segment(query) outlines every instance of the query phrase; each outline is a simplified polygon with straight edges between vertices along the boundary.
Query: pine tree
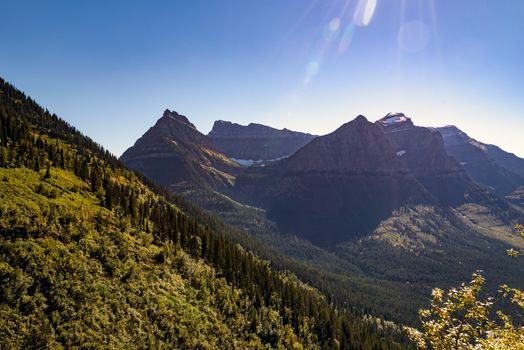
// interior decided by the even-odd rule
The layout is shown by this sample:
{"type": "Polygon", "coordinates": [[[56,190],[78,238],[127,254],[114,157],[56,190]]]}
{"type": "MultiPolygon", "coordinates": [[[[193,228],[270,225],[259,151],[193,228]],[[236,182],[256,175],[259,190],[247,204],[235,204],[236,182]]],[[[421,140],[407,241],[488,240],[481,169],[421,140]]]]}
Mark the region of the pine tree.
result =
{"type": "Polygon", "coordinates": [[[49,179],[51,176],[51,163],[49,160],[47,163],[45,177],[44,175],[44,179],[49,179]]]}

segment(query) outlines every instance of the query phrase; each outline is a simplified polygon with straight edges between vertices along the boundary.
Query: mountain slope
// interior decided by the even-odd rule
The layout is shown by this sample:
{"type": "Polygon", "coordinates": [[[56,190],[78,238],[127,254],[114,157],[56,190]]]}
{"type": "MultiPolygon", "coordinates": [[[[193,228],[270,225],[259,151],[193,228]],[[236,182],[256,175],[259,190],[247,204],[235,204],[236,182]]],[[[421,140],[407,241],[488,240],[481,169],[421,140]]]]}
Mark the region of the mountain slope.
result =
{"type": "Polygon", "coordinates": [[[235,163],[216,150],[211,140],[199,132],[187,118],[177,113],[166,110],[163,115],[134,145],[124,152],[120,160],[129,167],[137,170],[154,179],[164,186],[170,186],[174,188],[186,187],[190,184],[213,189],[223,189],[231,186],[234,180],[233,173],[239,169],[239,165],[235,163]]]}
{"type": "Polygon", "coordinates": [[[267,209],[269,218],[273,219],[284,233],[294,233],[317,244],[326,246],[360,237],[376,227],[380,221],[388,217],[394,209],[411,202],[424,202],[431,201],[424,188],[409,174],[403,170],[402,165],[382,131],[379,127],[367,121],[362,115],[329,134],[315,139],[288,158],[264,167],[254,167],[247,173],[238,177],[232,192],[233,198],[267,209]]]}
{"type": "Polygon", "coordinates": [[[459,161],[464,167],[470,177],[479,183],[500,195],[505,196],[510,194],[519,186],[524,185],[524,160],[506,152],[495,146],[483,144],[471,138],[466,134],[454,126],[448,126],[435,129],[442,135],[447,153],[459,161]]]}
{"type": "Polygon", "coordinates": [[[466,193],[474,186],[461,165],[452,157],[447,154],[444,145],[441,135],[436,131],[423,127],[415,126],[410,118],[401,113],[390,113],[375,123],[381,127],[403,166],[408,169],[442,206],[456,206],[464,203],[466,193]]]}
{"type": "Polygon", "coordinates": [[[514,204],[524,208],[524,186],[519,186],[509,195],[505,197],[514,204]]]}
{"type": "Polygon", "coordinates": [[[375,325],[331,308],[322,296],[290,275],[277,273],[265,263],[191,217],[199,210],[175,205],[179,199],[125,168],[109,153],[55,116],[51,115],[4,81],[0,80],[0,196],[0,277],[1,347],[10,348],[87,348],[247,348],[402,348],[392,340],[390,330],[379,332],[375,325]]]}
{"type": "Polygon", "coordinates": [[[517,157],[515,154],[507,152],[503,150],[499,147],[494,145],[484,144],[487,149],[487,154],[493,159],[510,171],[514,173],[523,178],[524,178],[524,159],[517,157]]]}
{"type": "Polygon", "coordinates": [[[260,124],[251,123],[246,126],[220,120],[215,122],[212,129],[208,135],[213,141],[217,149],[229,157],[247,162],[253,162],[268,161],[282,158],[290,155],[316,137],[309,134],[293,131],[286,129],[280,130],[260,124]]]}
{"type": "MultiPolygon", "coordinates": [[[[95,194],[90,193],[88,184],[64,170],[52,168],[50,178],[42,181],[43,171],[39,173],[26,169],[0,169],[0,192],[3,196],[1,223],[4,238],[0,240],[2,288],[1,318],[2,348],[69,348],[76,347],[139,348],[150,347],[173,348],[228,348],[236,341],[239,347],[262,347],[263,342],[253,332],[244,315],[256,310],[246,294],[217,277],[217,272],[204,262],[191,256],[175,246],[154,244],[151,235],[136,229],[133,223],[100,206],[95,194]],[[38,223],[30,224],[36,218],[38,223]]],[[[267,331],[274,336],[300,342],[292,330],[277,321],[275,310],[262,308],[261,312],[272,321],[267,331]]]]}

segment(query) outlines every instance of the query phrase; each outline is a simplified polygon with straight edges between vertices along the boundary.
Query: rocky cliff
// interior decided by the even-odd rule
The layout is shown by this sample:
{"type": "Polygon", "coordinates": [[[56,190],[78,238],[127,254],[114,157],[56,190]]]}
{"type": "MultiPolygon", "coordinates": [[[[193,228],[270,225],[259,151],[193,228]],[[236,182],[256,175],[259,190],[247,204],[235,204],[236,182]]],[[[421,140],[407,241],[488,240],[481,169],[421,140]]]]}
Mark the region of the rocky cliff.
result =
{"type": "Polygon", "coordinates": [[[247,161],[246,164],[250,164],[260,161],[276,160],[290,155],[309,142],[316,136],[286,129],[279,130],[268,126],[252,123],[246,126],[220,120],[215,122],[212,130],[208,135],[213,141],[218,149],[229,157],[235,159],[247,161]]]}

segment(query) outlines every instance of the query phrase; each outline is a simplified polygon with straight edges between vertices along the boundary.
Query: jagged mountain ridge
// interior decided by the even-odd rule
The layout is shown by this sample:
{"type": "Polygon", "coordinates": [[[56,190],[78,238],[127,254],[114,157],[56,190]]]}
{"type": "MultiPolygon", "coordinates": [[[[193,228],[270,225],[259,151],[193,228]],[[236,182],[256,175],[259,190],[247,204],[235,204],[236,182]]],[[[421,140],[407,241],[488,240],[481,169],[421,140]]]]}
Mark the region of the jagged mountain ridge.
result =
{"type": "Polygon", "coordinates": [[[414,126],[411,120],[403,115],[394,117],[390,115],[374,124],[361,115],[330,134],[317,138],[288,158],[263,167],[255,167],[237,177],[236,185],[230,191],[234,199],[267,209],[268,216],[278,224],[282,232],[296,234],[320,245],[331,245],[346,241],[353,241],[372,232],[396,210],[404,206],[427,205],[446,208],[460,206],[471,201],[479,201],[506,208],[507,203],[489,195],[472,181],[458,162],[446,153],[440,133],[414,126]],[[392,123],[388,122],[393,118],[399,119],[392,123]]]}
{"type": "Polygon", "coordinates": [[[286,129],[281,130],[260,124],[252,123],[246,126],[226,121],[219,120],[214,123],[212,130],[207,134],[213,141],[217,148],[219,150],[229,157],[235,159],[255,162],[276,160],[290,155],[316,137],[314,135],[293,131],[286,129]]]}
{"type": "MultiPolygon", "coordinates": [[[[425,204],[457,207],[472,200],[480,200],[495,203],[494,197],[487,198],[482,190],[468,176],[461,165],[446,153],[441,135],[432,129],[415,126],[411,119],[400,113],[388,115],[374,124],[369,122],[362,115],[344,125],[331,134],[319,137],[307,144],[290,157],[262,166],[256,166],[246,171],[237,171],[229,186],[220,186],[219,191],[242,203],[262,208],[267,212],[269,218],[277,223],[281,232],[298,234],[315,242],[315,232],[328,226],[331,238],[327,235],[321,238],[330,244],[364,235],[371,232],[395,210],[405,205],[425,204]]],[[[192,183],[182,182],[179,189],[212,211],[214,206],[240,208],[233,202],[217,198],[216,194],[188,191],[192,183]],[[205,198],[213,197],[211,206],[205,198]]],[[[209,139],[200,133],[184,117],[184,121],[209,148],[209,139]]],[[[182,169],[193,162],[185,160],[176,165],[182,169]]],[[[175,135],[171,135],[170,143],[177,143],[175,135]]],[[[502,202],[495,205],[507,205],[502,202]]]]}

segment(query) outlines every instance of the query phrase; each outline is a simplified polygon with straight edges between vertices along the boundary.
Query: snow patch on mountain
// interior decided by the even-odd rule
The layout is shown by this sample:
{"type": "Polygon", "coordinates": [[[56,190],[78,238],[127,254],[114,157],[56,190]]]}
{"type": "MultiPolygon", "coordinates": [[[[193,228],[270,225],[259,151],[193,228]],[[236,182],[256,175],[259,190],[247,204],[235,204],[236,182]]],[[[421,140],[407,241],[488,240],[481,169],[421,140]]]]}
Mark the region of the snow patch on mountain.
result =
{"type": "Polygon", "coordinates": [[[480,149],[485,152],[487,151],[487,149],[486,145],[475,140],[470,138],[469,141],[470,144],[480,149]]]}
{"type": "Polygon", "coordinates": [[[383,125],[392,125],[405,122],[409,119],[402,113],[388,113],[381,121],[383,125]]]}
{"type": "Polygon", "coordinates": [[[244,159],[228,158],[231,160],[243,166],[248,167],[259,164],[267,163],[280,160],[289,157],[287,156],[283,156],[285,157],[274,158],[276,159],[262,160],[248,160],[244,159]]]}

